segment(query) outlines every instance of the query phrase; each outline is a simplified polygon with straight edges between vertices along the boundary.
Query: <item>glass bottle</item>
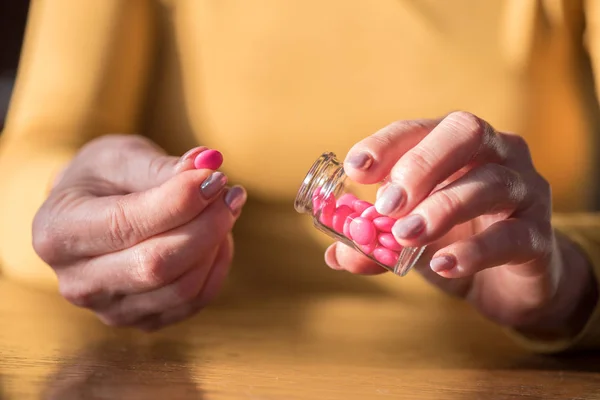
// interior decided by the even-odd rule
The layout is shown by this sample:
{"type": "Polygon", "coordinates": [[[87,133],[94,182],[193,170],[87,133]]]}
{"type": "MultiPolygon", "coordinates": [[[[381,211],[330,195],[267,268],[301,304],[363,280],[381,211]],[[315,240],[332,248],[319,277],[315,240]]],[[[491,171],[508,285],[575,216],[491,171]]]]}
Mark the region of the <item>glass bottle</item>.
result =
{"type": "Polygon", "coordinates": [[[374,205],[367,201],[357,198],[354,192],[358,191],[359,184],[350,180],[346,175],[343,168],[343,163],[339,161],[334,153],[326,152],[319,157],[309,170],[297,194],[295,201],[295,208],[299,213],[308,214],[312,216],[315,227],[335,239],[344,243],[365,255],[384,268],[400,276],[406,275],[414,266],[426,248],[402,247],[394,238],[390,230],[396,220],[390,217],[380,215],[375,209],[374,205]]]}

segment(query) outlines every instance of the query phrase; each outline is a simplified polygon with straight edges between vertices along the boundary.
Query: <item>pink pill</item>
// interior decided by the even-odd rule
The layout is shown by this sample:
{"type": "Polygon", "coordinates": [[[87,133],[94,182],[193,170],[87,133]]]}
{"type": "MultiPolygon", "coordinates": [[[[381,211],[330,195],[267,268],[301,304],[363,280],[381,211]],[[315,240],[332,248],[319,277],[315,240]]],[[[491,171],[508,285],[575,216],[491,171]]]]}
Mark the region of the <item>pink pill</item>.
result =
{"type": "Polygon", "coordinates": [[[398,252],[403,248],[395,239],[393,235],[390,233],[380,233],[378,236],[378,242],[383,246],[393,251],[398,252]]]}
{"type": "Polygon", "coordinates": [[[377,229],[378,229],[383,232],[391,232],[391,230],[396,221],[396,220],[390,217],[386,216],[382,216],[374,219],[373,222],[377,229]]]}
{"type": "Polygon", "coordinates": [[[380,215],[376,210],[374,206],[370,206],[370,207],[363,211],[361,215],[361,217],[363,217],[370,220],[373,220],[378,217],[381,217],[381,213],[380,215]]]}
{"type": "Polygon", "coordinates": [[[337,201],[337,206],[339,207],[343,205],[350,206],[348,207],[353,207],[353,203],[357,200],[358,200],[355,196],[349,193],[344,193],[337,201]]]}
{"type": "Polygon", "coordinates": [[[336,208],[334,212],[333,217],[332,223],[333,229],[339,233],[343,233],[343,229],[348,216],[354,212],[352,208],[346,205],[341,205],[336,208]]]}
{"type": "Polygon", "coordinates": [[[317,197],[321,194],[321,187],[317,187],[313,193],[312,196],[313,199],[317,197]]]}
{"type": "Polygon", "coordinates": [[[354,200],[353,206],[354,210],[359,213],[362,213],[367,209],[372,206],[372,204],[366,201],[360,200],[356,200],[355,202],[354,200]]]}
{"type": "Polygon", "coordinates": [[[322,198],[318,197],[314,197],[312,200],[313,208],[313,214],[316,214],[321,207],[322,202],[322,198]]]}
{"type": "Polygon", "coordinates": [[[335,202],[333,196],[326,199],[322,199],[320,210],[320,214],[319,221],[328,227],[332,227],[334,211],[335,211],[335,202]]]}
{"type": "Polygon", "coordinates": [[[205,169],[216,170],[222,165],[223,161],[223,156],[219,151],[215,150],[207,150],[202,152],[196,157],[194,161],[194,165],[196,169],[205,169]]]}
{"type": "Polygon", "coordinates": [[[352,241],[352,238],[350,230],[350,225],[352,221],[356,218],[360,216],[358,213],[354,212],[355,213],[350,214],[346,219],[343,226],[343,234],[352,241]]]}
{"type": "Polygon", "coordinates": [[[365,218],[361,217],[357,217],[351,222],[349,227],[352,239],[358,244],[363,245],[371,244],[375,240],[377,232],[375,227],[373,223],[369,220],[365,218]]]}
{"type": "Polygon", "coordinates": [[[383,247],[377,247],[373,252],[373,257],[379,262],[384,265],[391,267],[395,267],[399,258],[399,254],[387,248],[383,247]]]}
{"type": "Polygon", "coordinates": [[[377,245],[376,246],[376,242],[371,243],[366,245],[358,245],[359,249],[363,252],[368,255],[371,255],[375,249],[377,245]]]}

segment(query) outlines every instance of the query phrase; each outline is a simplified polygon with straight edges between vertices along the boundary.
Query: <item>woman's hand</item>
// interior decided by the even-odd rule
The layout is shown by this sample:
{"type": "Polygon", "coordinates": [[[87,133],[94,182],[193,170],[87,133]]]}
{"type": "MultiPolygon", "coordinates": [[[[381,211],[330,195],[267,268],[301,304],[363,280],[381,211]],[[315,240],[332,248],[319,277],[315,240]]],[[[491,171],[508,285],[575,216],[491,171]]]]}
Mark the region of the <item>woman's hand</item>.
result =
{"type": "Polygon", "coordinates": [[[170,157],[146,139],[136,136],[106,136],[89,143],[78,154],[62,174],[35,218],[33,226],[33,244],[37,253],[57,274],[61,294],[73,304],[93,310],[105,324],[116,326],[133,326],[149,331],[189,317],[209,302],[216,294],[228,271],[233,249],[231,230],[246,199],[245,191],[241,187],[227,188],[225,175],[215,171],[221,164],[194,167],[194,161],[206,148],[196,148],[180,158],[170,157]]]}
{"type": "MultiPolygon", "coordinates": [[[[351,179],[364,184],[384,183],[378,192],[376,207],[380,213],[399,218],[392,230],[397,241],[404,246],[428,246],[428,251],[422,259],[431,263],[417,267],[431,281],[447,291],[465,298],[486,316],[501,324],[537,334],[563,334],[563,329],[578,330],[587,317],[581,310],[585,302],[594,301],[591,269],[583,255],[566,239],[555,235],[551,223],[551,187],[534,167],[527,144],[520,136],[498,132],[482,119],[465,112],[455,112],[440,120],[400,121],[388,126],[353,146],[345,161],[345,168],[351,179]]],[[[337,242],[326,252],[326,261],[332,268],[345,269],[355,273],[373,273],[382,272],[369,259],[337,242]]]]}

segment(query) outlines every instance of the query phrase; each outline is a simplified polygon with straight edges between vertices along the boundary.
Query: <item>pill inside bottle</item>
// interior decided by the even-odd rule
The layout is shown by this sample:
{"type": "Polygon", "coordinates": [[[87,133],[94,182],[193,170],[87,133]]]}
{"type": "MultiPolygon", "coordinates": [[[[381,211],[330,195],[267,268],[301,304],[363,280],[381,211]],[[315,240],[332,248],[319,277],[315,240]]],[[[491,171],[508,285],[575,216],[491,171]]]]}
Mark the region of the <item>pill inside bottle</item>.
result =
{"type": "Polygon", "coordinates": [[[322,154],[313,164],[300,187],[295,200],[295,209],[300,213],[310,215],[316,228],[338,241],[342,242],[359,252],[365,255],[384,268],[400,276],[406,275],[414,266],[422,254],[425,248],[404,247],[396,241],[391,231],[396,219],[378,213],[373,203],[367,200],[359,198],[356,194],[360,185],[347,177],[344,171],[343,166],[334,153],[327,152],[322,154]]]}

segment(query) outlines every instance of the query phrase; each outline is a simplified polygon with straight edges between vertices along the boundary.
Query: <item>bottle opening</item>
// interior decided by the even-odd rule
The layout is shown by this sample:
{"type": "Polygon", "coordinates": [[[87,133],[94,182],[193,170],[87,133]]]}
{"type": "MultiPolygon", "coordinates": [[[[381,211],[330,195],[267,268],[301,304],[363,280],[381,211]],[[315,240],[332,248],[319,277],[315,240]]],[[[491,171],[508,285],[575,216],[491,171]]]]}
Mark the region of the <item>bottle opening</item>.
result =
{"type": "Polygon", "coordinates": [[[310,169],[305,177],[296,197],[294,206],[297,212],[302,213],[315,213],[313,198],[317,192],[323,196],[328,196],[333,193],[334,195],[341,190],[345,177],[342,163],[337,159],[335,154],[331,152],[325,152],[317,159],[310,169]]]}

